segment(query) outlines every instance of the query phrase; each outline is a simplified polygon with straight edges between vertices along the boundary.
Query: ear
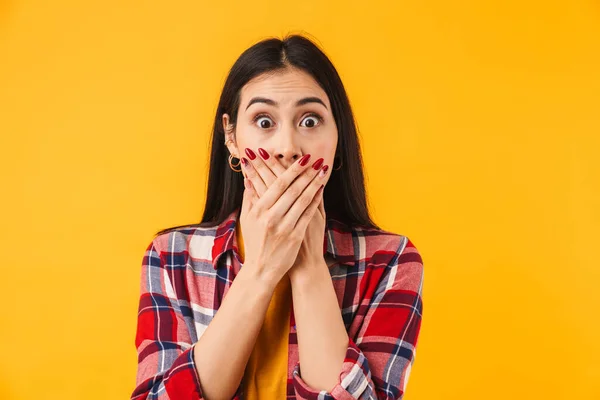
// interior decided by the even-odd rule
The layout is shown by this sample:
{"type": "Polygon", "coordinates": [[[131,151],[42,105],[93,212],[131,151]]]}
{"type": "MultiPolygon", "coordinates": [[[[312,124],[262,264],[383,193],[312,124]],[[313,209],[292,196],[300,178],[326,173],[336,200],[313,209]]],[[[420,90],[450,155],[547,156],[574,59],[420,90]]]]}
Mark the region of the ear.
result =
{"type": "Polygon", "coordinates": [[[230,124],[229,115],[224,112],[222,119],[223,129],[225,133],[225,142],[231,140],[232,142],[227,143],[228,150],[232,154],[237,158],[238,154],[237,146],[235,140],[233,125],[230,124]]]}

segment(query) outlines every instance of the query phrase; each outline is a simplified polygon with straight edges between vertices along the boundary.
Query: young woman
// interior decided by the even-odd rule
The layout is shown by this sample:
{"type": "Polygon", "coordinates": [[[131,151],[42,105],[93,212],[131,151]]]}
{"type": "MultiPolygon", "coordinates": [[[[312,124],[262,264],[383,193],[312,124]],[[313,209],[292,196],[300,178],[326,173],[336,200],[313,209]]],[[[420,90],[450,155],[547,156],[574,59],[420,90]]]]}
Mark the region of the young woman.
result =
{"type": "Polygon", "coordinates": [[[423,263],[419,253],[408,237],[384,231],[371,221],[367,206],[359,142],[351,106],[337,71],[327,57],[311,40],[295,34],[284,39],[265,39],[246,50],[233,65],[223,88],[214,122],[207,197],[203,218],[200,224],[173,227],[159,232],[147,248],[143,259],[136,341],[138,364],[136,386],[131,399],[401,399],[406,389],[422,320],[423,263]]]}

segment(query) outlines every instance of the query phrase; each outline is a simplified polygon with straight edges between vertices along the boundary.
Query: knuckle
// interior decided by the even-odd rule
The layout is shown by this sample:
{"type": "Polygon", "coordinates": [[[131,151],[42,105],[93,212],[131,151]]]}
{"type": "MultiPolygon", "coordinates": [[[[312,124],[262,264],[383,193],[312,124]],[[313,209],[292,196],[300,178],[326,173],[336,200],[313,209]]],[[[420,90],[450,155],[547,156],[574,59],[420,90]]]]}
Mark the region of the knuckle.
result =
{"type": "Polygon", "coordinates": [[[266,229],[270,231],[273,231],[276,225],[276,221],[275,220],[271,215],[267,215],[263,220],[265,222],[263,222],[266,229]]]}
{"type": "Polygon", "coordinates": [[[266,160],[262,159],[262,163],[267,166],[269,166],[269,168],[275,166],[275,161],[274,157],[270,157],[266,160]]]}
{"type": "Polygon", "coordinates": [[[286,189],[287,185],[286,181],[280,177],[273,182],[273,185],[278,191],[282,192],[286,189]]]}
{"type": "Polygon", "coordinates": [[[304,237],[297,231],[299,230],[294,230],[290,235],[292,240],[297,243],[302,241],[304,237]]]}
{"type": "Polygon", "coordinates": [[[289,187],[288,191],[291,197],[292,196],[293,198],[297,198],[301,193],[299,189],[296,185],[293,185],[289,187]]]}
{"type": "Polygon", "coordinates": [[[310,196],[306,195],[302,196],[301,196],[299,200],[300,204],[303,208],[305,208],[309,206],[312,200],[312,199],[310,196]]]}
{"type": "Polygon", "coordinates": [[[290,175],[292,175],[294,178],[300,175],[304,171],[304,167],[301,166],[297,163],[295,163],[288,169],[291,170],[290,175]]]}
{"type": "Polygon", "coordinates": [[[289,239],[289,232],[291,232],[293,227],[288,224],[281,224],[279,233],[282,237],[283,236],[284,231],[287,235],[289,239]]]}

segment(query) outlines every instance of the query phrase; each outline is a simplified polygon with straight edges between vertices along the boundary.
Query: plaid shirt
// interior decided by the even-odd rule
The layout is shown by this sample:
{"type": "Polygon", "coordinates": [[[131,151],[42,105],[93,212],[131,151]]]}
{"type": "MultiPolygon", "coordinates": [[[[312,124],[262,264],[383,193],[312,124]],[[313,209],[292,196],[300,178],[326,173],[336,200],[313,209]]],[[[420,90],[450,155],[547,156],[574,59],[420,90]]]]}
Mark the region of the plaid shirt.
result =
{"type": "MultiPolygon", "coordinates": [[[[328,252],[337,262],[329,269],[348,336],[349,342],[337,385],[330,392],[313,390],[301,377],[297,339],[293,310],[291,314],[288,351],[287,399],[402,399],[414,360],[422,316],[423,263],[418,251],[407,237],[376,229],[351,228],[336,220],[328,217],[324,239],[324,257],[328,252]]],[[[136,386],[130,399],[183,400],[204,399],[193,356],[193,347],[211,321],[241,267],[235,231],[239,208],[216,227],[181,227],[157,236],[148,246],[143,257],[141,272],[141,287],[135,343],[138,355],[136,386]]],[[[241,383],[233,399],[244,399],[241,383]]]]}

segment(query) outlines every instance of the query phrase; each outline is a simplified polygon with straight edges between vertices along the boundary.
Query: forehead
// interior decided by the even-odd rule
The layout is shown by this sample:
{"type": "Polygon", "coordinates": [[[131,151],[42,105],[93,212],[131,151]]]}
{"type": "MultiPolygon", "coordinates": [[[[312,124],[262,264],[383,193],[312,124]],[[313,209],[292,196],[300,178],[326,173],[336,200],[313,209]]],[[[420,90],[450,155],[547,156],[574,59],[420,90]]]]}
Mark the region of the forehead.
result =
{"type": "Polygon", "coordinates": [[[249,81],[241,90],[241,105],[247,104],[252,97],[258,96],[270,98],[281,103],[290,103],[301,97],[312,96],[316,96],[320,98],[329,106],[329,99],[325,92],[311,75],[301,70],[295,69],[288,69],[274,73],[265,73],[258,76],[249,81]]]}

